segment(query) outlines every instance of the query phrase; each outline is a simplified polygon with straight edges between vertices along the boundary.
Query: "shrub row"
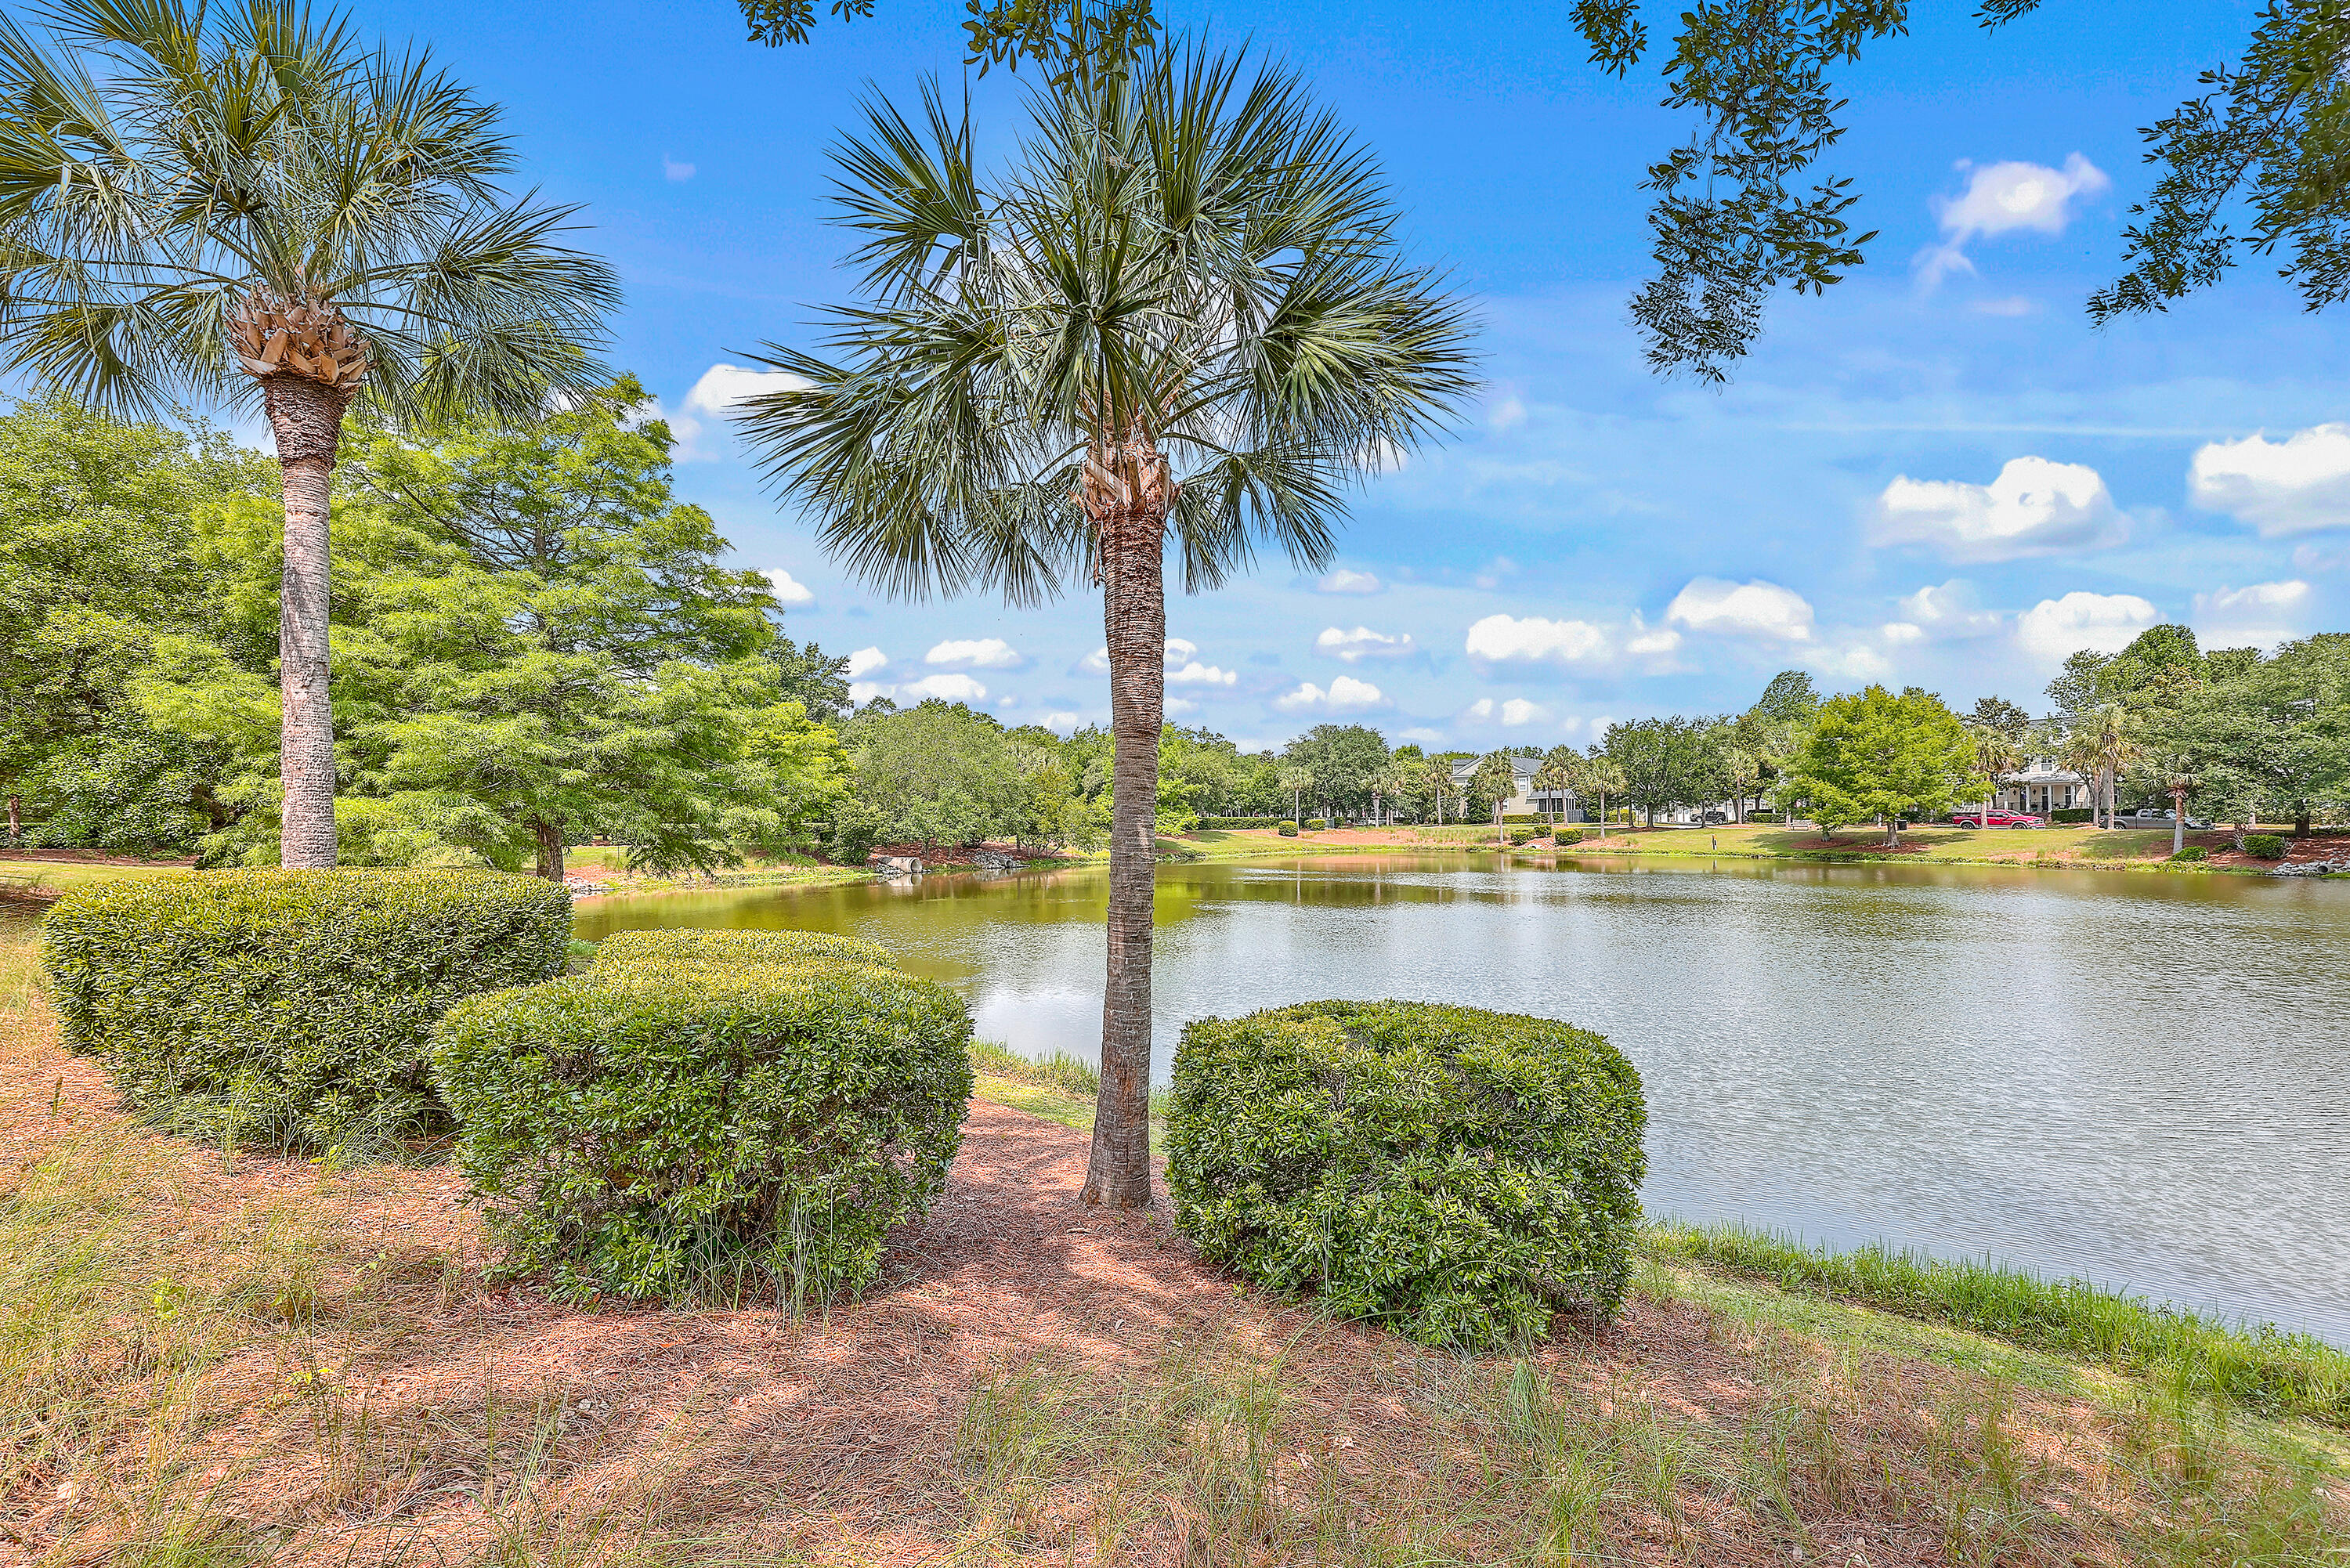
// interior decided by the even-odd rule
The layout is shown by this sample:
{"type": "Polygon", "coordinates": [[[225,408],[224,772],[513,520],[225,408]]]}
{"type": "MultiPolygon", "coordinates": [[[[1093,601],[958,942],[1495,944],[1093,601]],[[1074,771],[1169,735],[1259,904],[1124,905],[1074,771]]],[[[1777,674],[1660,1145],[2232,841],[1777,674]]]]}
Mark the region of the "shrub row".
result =
{"type": "Polygon", "coordinates": [[[1420,1342],[1490,1348],[1542,1334],[1558,1309],[1615,1310],[1621,1302],[1638,1223],[1645,1111],[1638,1073],[1600,1036],[1552,1021],[1428,1003],[1321,1002],[1188,1025],[1175,1056],[1166,1144],[1177,1221],[1210,1257],[1274,1291],[1314,1290],[1332,1313],[1380,1323],[1420,1342]]]}
{"type": "Polygon", "coordinates": [[[944,1185],[972,1092],[971,1020],[962,1002],[941,986],[899,972],[887,950],[850,939],[808,932],[672,930],[620,933],[605,940],[587,975],[472,999],[451,1010],[436,1033],[435,1078],[463,1128],[457,1158],[513,1270],[546,1271],[559,1297],[700,1298],[748,1287],[798,1304],[872,1282],[889,1231],[926,1210],[944,1185]]]}
{"type": "Polygon", "coordinates": [[[2243,845],[2245,853],[2261,859],[2280,860],[2284,858],[2288,851],[2287,842],[2282,835],[2254,833],[2244,835],[2243,845]]]}
{"type": "Polygon", "coordinates": [[[2096,814],[2094,808],[2058,808],[2049,813],[2049,819],[2052,824],[2074,825],[2090,823],[2095,819],[2096,814]]]}
{"type": "Polygon", "coordinates": [[[1282,819],[1273,816],[1205,816],[1199,819],[1199,826],[1203,828],[1222,830],[1270,828],[1277,826],[1282,819]]]}
{"type": "Polygon", "coordinates": [[[488,872],[236,870],[88,888],[61,900],[44,925],[44,957],[68,1045],[101,1060],[126,1098],[143,1114],[192,1134],[313,1148],[438,1132],[449,1120],[430,1083],[430,1032],[450,1004],[472,993],[549,980],[566,969],[571,917],[569,895],[559,883],[488,872]]]}

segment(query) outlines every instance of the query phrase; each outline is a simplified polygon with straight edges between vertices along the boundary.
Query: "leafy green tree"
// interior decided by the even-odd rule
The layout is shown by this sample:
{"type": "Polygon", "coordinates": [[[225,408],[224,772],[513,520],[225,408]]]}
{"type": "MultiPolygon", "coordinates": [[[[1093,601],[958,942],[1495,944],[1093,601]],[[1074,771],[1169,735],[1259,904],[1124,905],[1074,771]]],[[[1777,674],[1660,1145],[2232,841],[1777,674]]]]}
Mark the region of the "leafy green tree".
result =
{"type": "Polygon", "coordinates": [[[1307,788],[1331,815],[1348,814],[1367,801],[1388,760],[1388,750],[1379,733],[1361,725],[1319,724],[1290,743],[1284,755],[1309,774],[1307,788]]]}
{"type": "Polygon", "coordinates": [[[2204,798],[2235,805],[2238,819],[2249,827],[2263,808],[2292,818],[2296,835],[2307,836],[2318,808],[2350,802],[2350,634],[2327,632],[2286,644],[2273,656],[2229,680],[2207,683],[2149,725],[2149,740],[2176,771],[2196,777],[2204,798]]]}
{"type": "Polygon", "coordinates": [[[1623,774],[1622,794],[1630,804],[1645,812],[1653,828],[1658,812],[1700,802],[1711,793],[1716,781],[1716,758],[1709,722],[1678,716],[1643,720],[1611,726],[1605,738],[1605,750],[1623,774]]]}
{"type": "Polygon", "coordinates": [[[1931,815],[1946,812],[1977,782],[1973,747],[1960,721],[1937,698],[1913,688],[1897,696],[1874,684],[1858,693],[1834,698],[1823,704],[1803,748],[1792,761],[1779,788],[1785,798],[1805,800],[1825,830],[1872,817],[1884,821],[1887,847],[1898,847],[1900,818],[1908,815],[1931,815]]]}
{"type": "Polygon", "coordinates": [[[196,557],[195,515],[232,496],[274,486],[274,475],[217,432],[120,421],[52,392],[0,413],[0,783],[10,840],[21,837],[25,796],[45,815],[48,841],[144,851],[188,849],[201,833],[224,826],[229,811],[217,795],[229,759],[216,747],[156,729],[141,700],[161,648],[220,649],[210,640],[220,618],[221,578],[196,557]]]}
{"type": "Polygon", "coordinates": [[[829,358],[778,348],[764,361],[808,384],[750,400],[741,428],[786,495],[810,509],[819,538],[856,575],[901,595],[989,589],[1031,603],[1070,576],[1101,585],[1117,742],[1101,1096],[1083,1201],[1122,1209],[1147,1205],[1153,865],[1165,634],[1163,563],[1171,543],[1191,588],[1210,588],[1247,566],[1259,542],[1275,545],[1303,568],[1329,560],[1344,491],[1388,450],[1410,449],[1451,421],[1471,388],[1466,319],[1434,274],[1405,265],[1396,248],[1397,220],[1370,155],[1311,103],[1295,77],[1181,46],[1127,64],[1080,59],[1032,100],[1033,122],[1009,172],[993,179],[976,162],[972,125],[927,88],[921,130],[884,103],[837,152],[841,218],[858,236],[864,303],[834,313],[829,358]]]}
{"type": "Polygon", "coordinates": [[[281,471],[284,535],[280,649],[283,853],[288,866],[328,866],[336,860],[336,756],[328,664],[329,494],[338,436],[354,400],[400,421],[483,408],[515,419],[536,412],[552,392],[594,386],[598,373],[587,355],[619,291],[607,265],[556,244],[571,211],[504,199],[497,186],[514,164],[494,112],[417,55],[363,49],[347,17],[257,0],[215,5],[66,0],[47,11],[47,46],[7,21],[0,32],[0,348],[7,369],[118,411],[150,412],[187,395],[262,411],[271,427],[281,471]]]}
{"type": "MultiPolygon", "coordinates": [[[[1695,0],[1681,11],[1662,66],[1665,106],[1693,122],[1689,139],[1648,168],[1653,271],[1631,305],[1652,368],[1721,380],[1760,333],[1768,301],[1780,289],[1820,293],[1856,268],[1875,232],[1853,234],[1846,215],[1856,200],[1851,179],[1819,174],[1814,166],[1844,136],[1836,67],[1856,62],[1867,46],[1907,33],[1909,0],[1695,0]]],[[[2350,69],[2350,9],[2326,0],[2282,0],[2259,10],[2241,60],[2204,73],[2201,93],[2142,131],[2160,176],[2125,232],[2122,275],[2087,301],[2092,321],[2166,310],[2171,302],[2218,281],[2242,255],[2286,253],[2280,275],[2294,283],[2313,312],[2350,297],[2350,98],[2334,88],[2350,69]],[[2251,221],[2239,231],[2231,214],[2249,208],[2251,221]]],[[[1578,0],[1574,22],[1601,69],[1621,76],[1648,57],[1653,41],[1638,0],[1578,0]]],[[[1977,16],[1994,29],[2038,10],[2043,0],[1979,0],[1977,16]]]]}
{"type": "Polygon", "coordinates": [[[963,704],[931,700],[900,711],[859,714],[842,736],[853,762],[856,797],[878,815],[884,841],[942,846],[966,845],[1017,833],[1026,821],[1032,793],[1000,723],[963,704]]]}
{"type": "Polygon", "coordinates": [[[2018,742],[2031,728],[2031,716],[2021,707],[1995,694],[1979,699],[1970,717],[1970,724],[1990,730],[2018,742]]]}

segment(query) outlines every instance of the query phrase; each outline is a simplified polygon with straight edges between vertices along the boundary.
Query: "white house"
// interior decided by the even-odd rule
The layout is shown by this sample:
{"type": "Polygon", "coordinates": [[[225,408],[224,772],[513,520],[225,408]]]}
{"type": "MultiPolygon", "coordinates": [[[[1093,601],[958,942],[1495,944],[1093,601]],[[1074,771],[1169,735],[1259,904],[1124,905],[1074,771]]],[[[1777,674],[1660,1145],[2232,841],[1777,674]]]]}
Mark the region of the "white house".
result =
{"type": "Polygon", "coordinates": [[[2049,758],[2029,758],[2022,769],[2000,775],[1992,808],[2043,816],[2054,810],[2087,807],[2093,800],[2088,780],[2081,774],[2062,768],[2049,758]]]}
{"type": "MultiPolygon", "coordinates": [[[[1535,793],[1532,782],[1544,764],[1539,757],[1513,757],[1513,792],[1502,807],[1505,815],[1559,815],[1571,821],[1579,818],[1581,807],[1573,790],[1535,793]]],[[[1451,774],[1455,792],[1465,793],[1482,759],[1468,758],[1454,761],[1451,774]]]]}

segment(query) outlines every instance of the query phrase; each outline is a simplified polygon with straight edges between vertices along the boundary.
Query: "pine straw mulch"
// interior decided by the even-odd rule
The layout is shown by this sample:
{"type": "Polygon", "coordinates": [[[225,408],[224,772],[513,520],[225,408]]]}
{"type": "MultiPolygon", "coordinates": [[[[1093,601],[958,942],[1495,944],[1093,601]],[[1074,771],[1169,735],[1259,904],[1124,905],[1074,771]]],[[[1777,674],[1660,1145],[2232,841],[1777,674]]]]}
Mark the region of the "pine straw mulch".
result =
{"type": "Polygon", "coordinates": [[[0,1464],[0,1563],[957,1563],[1562,1562],[1561,1547],[1635,1563],[2135,1563],[2150,1540],[2272,1480],[2256,1466],[2198,1483],[2164,1421],[1741,1321],[1651,1282],[1611,1328],[1570,1324],[1527,1361],[1461,1359],[1263,1301],[1194,1259],[1160,1212],[1114,1218],[1077,1208],[1086,1135],[977,1102],[943,1202],[896,1242],[886,1282],[863,1300],[795,1322],[768,1310],[577,1310],[483,1280],[484,1240],[448,1166],[341,1171],[192,1146],[129,1127],[101,1076],[21,1014],[0,1022],[0,1215],[46,1204],[44,1278],[86,1280],[82,1292],[7,1276],[18,1316],[0,1402],[15,1428],[0,1464]]]}

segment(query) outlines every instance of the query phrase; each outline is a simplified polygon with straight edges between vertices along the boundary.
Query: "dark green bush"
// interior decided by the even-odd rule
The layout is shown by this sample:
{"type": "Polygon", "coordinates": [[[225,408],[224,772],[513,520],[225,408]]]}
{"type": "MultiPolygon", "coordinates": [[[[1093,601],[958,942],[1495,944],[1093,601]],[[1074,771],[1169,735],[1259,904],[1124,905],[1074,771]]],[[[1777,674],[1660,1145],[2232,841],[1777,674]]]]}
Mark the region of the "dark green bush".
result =
{"type": "Polygon", "coordinates": [[[2049,813],[2049,820],[2052,825],[2079,825],[2090,823],[2095,819],[2096,814],[2094,808],[2082,807],[2078,808],[2058,808],[2049,813]]]}
{"type": "Polygon", "coordinates": [[[1278,826],[1278,834],[1283,836],[1298,836],[1299,826],[1295,820],[1283,820],[1278,826]]]}
{"type": "Polygon", "coordinates": [[[2173,863],[2192,863],[2208,861],[2209,850],[2205,846],[2187,846],[2167,858],[2173,863]]]}
{"type": "Polygon", "coordinates": [[[1256,829],[1276,827],[1281,820],[1273,816],[1205,816],[1199,819],[1201,828],[1217,830],[1256,829]]]}
{"type": "Polygon", "coordinates": [[[88,888],[62,899],[44,927],[44,957],[68,1044],[100,1059],[132,1106],[174,1130],[291,1147],[355,1147],[442,1128],[448,1120],[429,1083],[430,1032],[451,1003],[473,993],[552,978],[567,966],[571,899],[560,883],[490,872],[380,870],[235,870],[88,888]]]}
{"type": "Polygon", "coordinates": [[[1585,836],[1580,828],[1560,827],[1554,830],[1552,836],[1554,843],[1561,846],[1579,844],[1585,836]]]}
{"type": "Polygon", "coordinates": [[[1520,828],[1509,830],[1508,842],[1513,846],[1523,846],[1532,842],[1538,835],[1532,829],[1520,828]]]}
{"type": "Polygon", "coordinates": [[[435,1034],[434,1079],[462,1124],[456,1156],[513,1272],[545,1270],[557,1296],[576,1302],[602,1294],[674,1301],[774,1294],[794,1308],[872,1282],[889,1231],[926,1210],[944,1184],[972,1092],[971,1020],[962,1002],[941,987],[856,957],[868,946],[807,932],[665,932],[619,934],[606,941],[589,974],[476,998],[451,1011],[435,1034]],[[761,951],[798,946],[788,959],[761,951]]]}
{"type": "Polygon", "coordinates": [[[1421,1342],[1488,1348],[1544,1334],[1555,1310],[1584,1306],[1612,1314],[1621,1303],[1638,1224],[1645,1110],[1638,1073],[1601,1036],[1547,1020],[1428,1003],[1322,1002],[1188,1025],[1176,1054],[1166,1143],[1178,1224],[1212,1258],[1271,1290],[1314,1290],[1335,1314],[1378,1322],[1421,1342]]]}
{"type": "Polygon", "coordinates": [[[1327,819],[1317,817],[1306,821],[1304,825],[1308,830],[1318,831],[1326,829],[1328,826],[1327,819]]]}
{"type": "Polygon", "coordinates": [[[2287,843],[2283,836],[2270,834],[2247,834],[2242,840],[2245,853],[2261,859],[2278,860],[2284,858],[2287,853],[2287,843]]]}

